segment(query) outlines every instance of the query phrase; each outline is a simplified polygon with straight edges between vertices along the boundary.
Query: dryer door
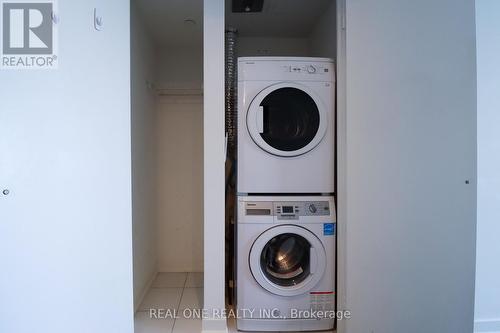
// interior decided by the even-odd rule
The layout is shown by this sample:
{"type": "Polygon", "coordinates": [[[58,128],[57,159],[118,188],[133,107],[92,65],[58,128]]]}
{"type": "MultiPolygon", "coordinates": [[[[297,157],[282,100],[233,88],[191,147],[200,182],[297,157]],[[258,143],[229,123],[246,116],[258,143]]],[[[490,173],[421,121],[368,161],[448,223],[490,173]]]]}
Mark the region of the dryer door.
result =
{"type": "Polygon", "coordinates": [[[317,95],[309,88],[300,84],[288,82],[284,82],[269,87],[261,91],[252,101],[247,112],[247,127],[250,135],[255,143],[264,150],[274,155],[288,157],[302,155],[315,148],[322,141],[328,126],[328,116],[323,103],[317,95]]]}
{"type": "Polygon", "coordinates": [[[325,250],[320,240],[313,233],[306,229],[295,225],[281,225],[267,230],[256,239],[250,251],[249,258],[250,269],[255,280],[265,289],[274,294],[282,296],[293,296],[306,293],[316,286],[323,276],[326,265],[326,255],[325,250]]]}

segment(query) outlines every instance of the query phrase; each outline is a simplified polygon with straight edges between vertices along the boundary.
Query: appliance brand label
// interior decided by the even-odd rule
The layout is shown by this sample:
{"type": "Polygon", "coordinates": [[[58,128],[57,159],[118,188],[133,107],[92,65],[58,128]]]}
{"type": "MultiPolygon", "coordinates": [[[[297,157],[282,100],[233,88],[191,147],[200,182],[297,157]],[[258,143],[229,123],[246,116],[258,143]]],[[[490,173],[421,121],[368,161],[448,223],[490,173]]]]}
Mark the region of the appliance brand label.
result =
{"type": "Polygon", "coordinates": [[[323,234],[326,236],[331,236],[335,235],[336,231],[336,224],[334,223],[324,223],[323,228],[323,234]]]}

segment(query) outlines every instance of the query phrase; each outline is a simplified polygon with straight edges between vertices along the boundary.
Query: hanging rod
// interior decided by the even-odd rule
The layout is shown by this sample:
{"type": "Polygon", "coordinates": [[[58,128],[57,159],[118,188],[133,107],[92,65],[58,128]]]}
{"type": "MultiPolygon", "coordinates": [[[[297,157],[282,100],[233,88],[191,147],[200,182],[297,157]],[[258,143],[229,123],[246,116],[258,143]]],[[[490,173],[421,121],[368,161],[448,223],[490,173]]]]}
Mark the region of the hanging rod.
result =
{"type": "Polygon", "coordinates": [[[202,96],[203,94],[203,89],[157,89],[157,94],[160,96],[202,96]]]}

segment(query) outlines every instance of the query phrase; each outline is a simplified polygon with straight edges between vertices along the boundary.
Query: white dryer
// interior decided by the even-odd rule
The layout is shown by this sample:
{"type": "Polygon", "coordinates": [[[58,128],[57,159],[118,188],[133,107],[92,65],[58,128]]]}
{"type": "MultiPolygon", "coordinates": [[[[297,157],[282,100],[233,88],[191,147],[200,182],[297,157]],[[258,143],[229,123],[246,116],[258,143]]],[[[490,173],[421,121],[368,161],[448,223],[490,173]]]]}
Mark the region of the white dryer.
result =
{"type": "Polygon", "coordinates": [[[238,170],[237,191],[241,194],[300,193],[308,194],[334,193],[335,125],[335,77],[333,60],[324,58],[268,57],[244,57],[238,59],[238,170]]]}
{"type": "Polygon", "coordinates": [[[332,329],[335,321],[335,251],[336,227],[334,198],[317,196],[297,197],[276,197],[247,196],[238,198],[236,303],[238,312],[237,329],[244,331],[315,331],[332,329]]]}

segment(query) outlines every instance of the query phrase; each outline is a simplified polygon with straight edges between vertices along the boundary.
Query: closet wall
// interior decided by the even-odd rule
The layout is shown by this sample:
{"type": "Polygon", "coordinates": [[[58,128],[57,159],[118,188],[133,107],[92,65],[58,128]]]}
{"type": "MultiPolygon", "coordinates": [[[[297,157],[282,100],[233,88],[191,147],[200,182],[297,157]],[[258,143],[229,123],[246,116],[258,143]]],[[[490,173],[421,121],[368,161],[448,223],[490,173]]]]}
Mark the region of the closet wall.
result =
{"type": "Polygon", "coordinates": [[[191,1],[185,4],[179,4],[174,8],[180,13],[171,21],[180,23],[174,28],[184,30],[181,36],[158,40],[156,67],[157,71],[156,86],[157,96],[156,101],[155,130],[157,137],[156,156],[157,156],[155,177],[157,185],[156,199],[157,207],[157,234],[158,272],[203,272],[203,102],[202,98],[203,70],[203,48],[201,35],[202,29],[202,1],[191,1]],[[196,21],[196,25],[182,23],[186,17],[196,21]]]}
{"type": "Polygon", "coordinates": [[[150,282],[157,270],[158,253],[156,246],[156,237],[157,231],[155,209],[156,192],[154,175],[156,168],[155,148],[157,143],[154,129],[155,125],[155,92],[152,85],[155,80],[155,51],[153,42],[144,25],[144,20],[133,0],[131,6],[131,125],[132,159],[132,199],[134,284],[134,302],[136,306],[147,290],[150,282]]]}
{"type": "Polygon", "coordinates": [[[159,89],[188,89],[201,90],[203,82],[203,54],[202,45],[193,45],[191,46],[180,46],[176,47],[170,46],[165,46],[159,47],[158,52],[157,70],[158,74],[157,81],[157,85],[159,89]]]}
{"type": "Polygon", "coordinates": [[[242,57],[245,56],[307,56],[310,52],[310,45],[308,38],[278,37],[246,37],[238,37],[237,43],[238,56],[242,57]]]}
{"type": "Polygon", "coordinates": [[[500,21],[500,2],[493,0],[477,0],[476,5],[476,18],[478,86],[478,189],[477,235],[475,315],[475,332],[500,331],[500,287],[498,281],[500,281],[500,266],[497,261],[500,256],[500,245],[498,241],[498,235],[500,235],[500,212],[498,208],[499,201],[500,169],[500,137],[497,126],[500,122],[500,100],[498,96],[498,88],[500,80],[500,21]]]}
{"type": "Polygon", "coordinates": [[[325,12],[321,15],[309,36],[309,40],[310,56],[319,57],[327,57],[336,59],[337,33],[337,12],[336,8],[337,4],[335,0],[332,0],[325,12]]]}
{"type": "MultiPolygon", "coordinates": [[[[268,33],[264,33],[260,32],[255,35],[248,35],[244,33],[249,29],[244,26],[244,32],[238,36],[238,56],[286,56],[309,57],[327,57],[335,59],[336,53],[336,0],[331,0],[323,12],[316,16],[308,29],[301,31],[296,31],[294,36],[283,36],[273,34],[272,30],[268,33]]],[[[259,24],[259,14],[255,14],[256,24],[259,24]]],[[[238,27],[237,22],[234,26],[238,27]]]]}
{"type": "Polygon", "coordinates": [[[157,214],[158,222],[157,237],[158,271],[163,272],[203,272],[203,185],[203,106],[201,93],[192,95],[176,95],[158,96],[156,105],[157,161],[156,177],[157,185],[157,214]]]}
{"type": "Polygon", "coordinates": [[[203,272],[203,225],[202,220],[203,204],[202,183],[203,179],[202,72],[203,52],[199,32],[201,23],[201,3],[191,2],[163,3],[146,0],[131,1],[131,21],[132,163],[134,271],[134,290],[135,306],[141,300],[157,272],[203,272]],[[196,19],[195,27],[185,26],[185,18],[196,19]],[[167,32],[184,29],[179,36],[167,32]]]}

